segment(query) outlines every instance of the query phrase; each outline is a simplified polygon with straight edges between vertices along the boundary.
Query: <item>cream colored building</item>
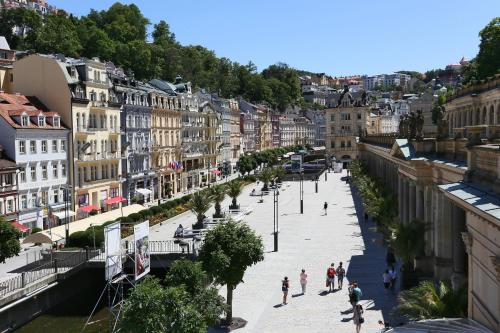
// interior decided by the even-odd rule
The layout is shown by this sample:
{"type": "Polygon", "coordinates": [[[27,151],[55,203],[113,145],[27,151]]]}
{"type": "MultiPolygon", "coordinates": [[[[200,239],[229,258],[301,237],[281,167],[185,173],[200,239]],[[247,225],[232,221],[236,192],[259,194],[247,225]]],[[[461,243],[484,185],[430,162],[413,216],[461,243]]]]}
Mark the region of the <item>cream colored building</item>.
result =
{"type": "Polygon", "coordinates": [[[14,89],[24,94],[36,96],[51,109],[58,109],[64,124],[72,130],[69,147],[70,172],[69,179],[73,192],[73,205],[78,217],[82,217],[92,210],[107,210],[119,207],[120,203],[108,204],[108,199],[121,197],[121,157],[120,122],[120,109],[116,107],[110,107],[108,103],[115,105],[109,98],[109,90],[111,86],[106,71],[105,65],[97,59],[74,59],[61,57],[38,55],[32,55],[17,61],[14,65],[14,89]]]}
{"type": "Polygon", "coordinates": [[[416,260],[416,267],[424,277],[451,280],[453,287],[458,287],[467,280],[468,290],[468,316],[496,332],[500,331],[500,155],[497,132],[500,109],[500,77],[480,85],[459,90],[445,106],[449,138],[439,140],[432,138],[421,141],[391,140],[386,136],[370,136],[363,138],[359,145],[360,159],[366,162],[369,171],[383,180],[397,195],[400,224],[415,220],[426,223],[424,254],[416,260]]]}
{"type": "Polygon", "coordinates": [[[336,159],[338,161],[344,163],[345,167],[353,160],[358,158],[358,150],[357,143],[358,137],[364,135],[370,125],[370,114],[371,110],[362,99],[360,93],[353,97],[348,91],[339,101],[339,105],[335,108],[325,109],[326,127],[326,147],[328,156],[336,159]]]}
{"type": "Polygon", "coordinates": [[[229,99],[230,117],[230,144],[231,156],[230,160],[232,169],[233,171],[236,166],[237,161],[238,162],[240,155],[242,151],[242,141],[240,127],[240,112],[239,108],[238,101],[234,99],[229,99]]]}
{"type": "Polygon", "coordinates": [[[12,93],[13,77],[12,66],[15,60],[15,51],[10,49],[10,46],[4,36],[0,36],[0,91],[8,93],[12,93]]]}

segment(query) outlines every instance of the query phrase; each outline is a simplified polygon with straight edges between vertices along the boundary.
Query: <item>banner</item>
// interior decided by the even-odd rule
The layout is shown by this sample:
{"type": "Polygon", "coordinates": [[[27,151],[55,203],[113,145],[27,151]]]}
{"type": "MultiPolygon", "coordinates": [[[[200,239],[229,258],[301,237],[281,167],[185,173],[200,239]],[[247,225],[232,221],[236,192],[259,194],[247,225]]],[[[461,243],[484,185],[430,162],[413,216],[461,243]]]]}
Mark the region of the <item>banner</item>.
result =
{"type": "Polygon", "coordinates": [[[121,247],[121,229],[120,222],[119,222],[108,225],[104,227],[105,244],[105,252],[106,256],[105,271],[105,279],[108,281],[121,272],[122,272],[121,247]]]}
{"type": "Polygon", "coordinates": [[[149,237],[149,220],[134,226],[134,237],[135,259],[135,280],[137,280],[149,273],[150,269],[150,260],[149,237]]]}
{"type": "Polygon", "coordinates": [[[291,169],[292,173],[298,173],[302,172],[302,155],[300,154],[295,154],[291,156],[291,169]]]}

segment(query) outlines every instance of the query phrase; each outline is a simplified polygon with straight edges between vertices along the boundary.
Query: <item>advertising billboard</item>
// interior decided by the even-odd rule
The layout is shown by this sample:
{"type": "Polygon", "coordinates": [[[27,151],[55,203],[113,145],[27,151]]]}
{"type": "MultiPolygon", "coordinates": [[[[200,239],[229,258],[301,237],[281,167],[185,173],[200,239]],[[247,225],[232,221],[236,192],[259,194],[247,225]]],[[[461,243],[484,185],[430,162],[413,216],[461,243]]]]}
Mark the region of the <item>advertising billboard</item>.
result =
{"type": "Polygon", "coordinates": [[[105,251],[106,255],[105,272],[105,279],[108,281],[121,272],[122,272],[121,247],[121,227],[119,222],[108,225],[104,227],[105,244],[105,251]]]}
{"type": "Polygon", "coordinates": [[[135,259],[135,280],[137,280],[149,273],[150,269],[150,260],[149,237],[149,220],[139,224],[134,225],[134,237],[135,259]]]}
{"type": "Polygon", "coordinates": [[[300,173],[302,170],[302,155],[300,154],[295,154],[291,156],[291,172],[294,173],[300,173]]]}

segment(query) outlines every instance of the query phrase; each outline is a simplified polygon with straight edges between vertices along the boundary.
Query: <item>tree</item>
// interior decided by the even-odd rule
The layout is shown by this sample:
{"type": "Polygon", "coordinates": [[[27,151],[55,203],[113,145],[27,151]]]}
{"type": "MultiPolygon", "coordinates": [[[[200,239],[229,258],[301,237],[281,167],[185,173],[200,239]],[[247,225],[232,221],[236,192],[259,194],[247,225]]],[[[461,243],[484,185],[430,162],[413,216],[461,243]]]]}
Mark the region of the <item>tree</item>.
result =
{"type": "Polygon", "coordinates": [[[203,227],[203,220],[205,219],[205,215],[206,211],[210,208],[212,202],[212,198],[204,191],[198,191],[193,194],[188,205],[190,210],[195,214],[197,218],[197,222],[193,226],[193,228],[200,229],[203,227]]]}
{"type": "Polygon", "coordinates": [[[275,173],[273,169],[268,167],[269,168],[264,168],[258,175],[258,179],[263,182],[262,192],[263,191],[268,191],[268,186],[269,184],[275,176],[275,173]]]}
{"type": "Polygon", "coordinates": [[[219,284],[227,286],[227,301],[226,324],[230,325],[232,321],[232,309],[233,291],[239,283],[243,282],[243,277],[247,268],[264,259],[263,252],[264,247],[261,237],[257,236],[253,230],[246,224],[230,221],[226,223],[217,225],[214,229],[209,230],[206,235],[201,249],[199,257],[206,272],[219,284]]]}
{"type": "Polygon", "coordinates": [[[14,256],[18,255],[21,249],[19,239],[21,236],[21,232],[17,229],[9,222],[5,221],[3,217],[0,217],[0,263],[5,263],[5,260],[14,256]]]}
{"type": "Polygon", "coordinates": [[[237,198],[241,193],[242,191],[242,186],[241,182],[237,180],[234,180],[227,184],[227,194],[232,198],[232,202],[230,206],[230,209],[238,209],[237,198]]]}
{"type": "Polygon", "coordinates": [[[476,58],[478,75],[480,79],[497,74],[500,70],[500,17],[496,17],[484,28],[483,28],[479,34],[481,40],[478,54],[476,58]]]}
{"type": "Polygon", "coordinates": [[[221,202],[225,199],[226,193],[226,187],[222,185],[217,185],[219,186],[212,186],[210,189],[210,194],[215,204],[215,212],[213,215],[214,218],[220,218],[222,217],[221,208],[221,202]]]}
{"type": "Polygon", "coordinates": [[[412,321],[428,319],[446,318],[462,318],[467,316],[467,287],[464,286],[455,291],[451,287],[450,283],[440,281],[437,289],[432,281],[423,281],[417,286],[408,290],[402,291],[399,296],[399,303],[394,311],[396,315],[405,317],[412,321]]]}
{"type": "Polygon", "coordinates": [[[45,53],[58,53],[72,57],[79,57],[82,47],[76,30],[76,26],[74,20],[61,13],[57,14],[49,14],[45,16],[43,25],[36,35],[35,45],[38,52],[45,53]]]}
{"type": "MultiPolygon", "coordinates": [[[[203,312],[207,310],[200,307],[205,303],[200,304],[199,299],[187,292],[183,286],[164,288],[157,278],[147,277],[144,281],[137,285],[132,290],[129,296],[124,303],[123,314],[120,324],[122,332],[146,332],[199,333],[206,332],[208,328],[214,322],[207,322],[207,317],[203,312]]],[[[216,295],[218,299],[204,299],[204,302],[216,303],[220,301],[220,296],[216,295]]],[[[201,295],[210,297],[215,296],[212,289],[209,294],[204,292],[201,295]]],[[[220,308],[217,317],[223,312],[220,308]]]]}

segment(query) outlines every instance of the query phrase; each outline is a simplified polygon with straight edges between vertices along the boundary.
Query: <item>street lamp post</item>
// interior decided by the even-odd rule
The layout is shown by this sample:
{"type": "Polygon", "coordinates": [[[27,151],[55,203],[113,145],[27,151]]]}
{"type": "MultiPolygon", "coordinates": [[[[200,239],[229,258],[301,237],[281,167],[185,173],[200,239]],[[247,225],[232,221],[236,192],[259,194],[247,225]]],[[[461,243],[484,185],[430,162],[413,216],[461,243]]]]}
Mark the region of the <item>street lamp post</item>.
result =
{"type": "Polygon", "coordinates": [[[66,245],[67,245],[69,238],[69,210],[68,212],[69,206],[68,200],[69,198],[69,192],[72,188],[72,186],[70,185],[68,185],[63,188],[65,195],[64,201],[65,213],[65,239],[66,245]]]}
{"type": "Polygon", "coordinates": [[[301,172],[301,177],[299,182],[300,186],[300,213],[303,214],[303,203],[304,189],[304,185],[303,183],[304,179],[304,175],[302,171],[301,172]]]}
{"type": "Polygon", "coordinates": [[[278,218],[279,215],[278,210],[279,192],[276,188],[273,192],[273,217],[274,237],[274,252],[278,252],[278,229],[279,231],[278,218]]]}
{"type": "Polygon", "coordinates": [[[318,184],[319,176],[316,176],[315,179],[315,193],[318,193],[318,184]]]}

